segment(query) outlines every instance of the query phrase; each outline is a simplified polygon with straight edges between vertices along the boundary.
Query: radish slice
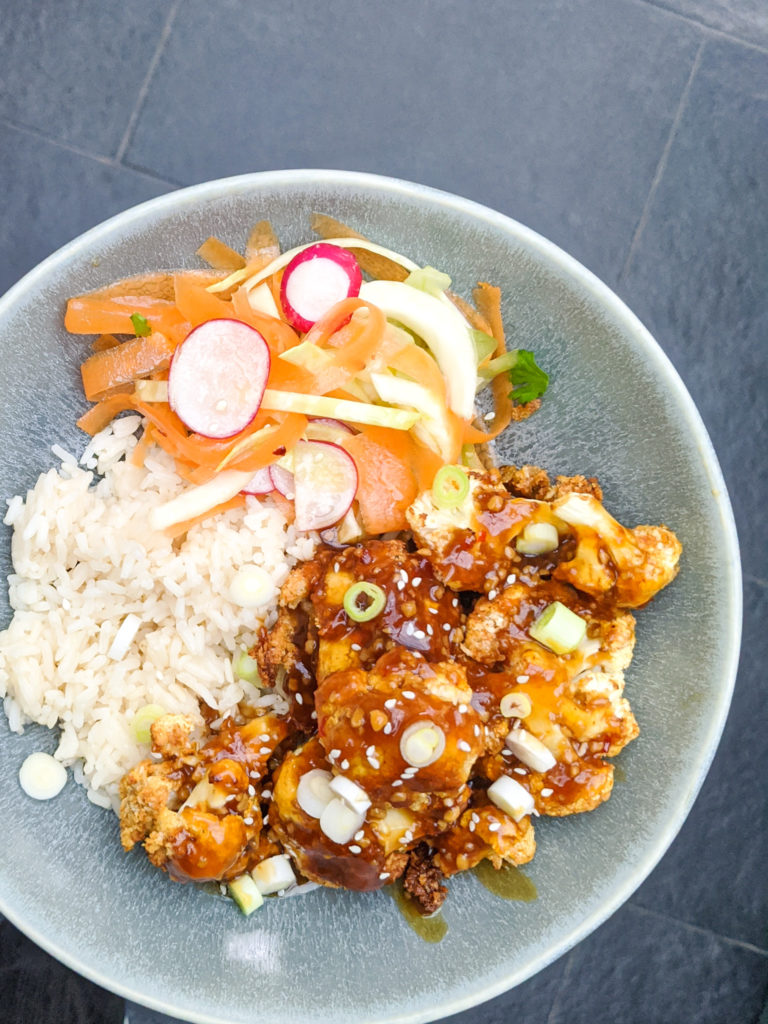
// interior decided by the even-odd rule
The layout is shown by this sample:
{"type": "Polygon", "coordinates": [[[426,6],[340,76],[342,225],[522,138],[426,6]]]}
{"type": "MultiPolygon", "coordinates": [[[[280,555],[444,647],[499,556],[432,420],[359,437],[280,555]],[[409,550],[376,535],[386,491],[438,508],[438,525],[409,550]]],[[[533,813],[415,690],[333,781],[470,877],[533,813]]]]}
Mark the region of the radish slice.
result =
{"type": "Polygon", "coordinates": [[[237,434],[252,421],[260,407],[270,369],[270,355],[267,343],[258,331],[243,322],[227,319],[216,319],[204,323],[192,330],[174,354],[169,372],[168,399],[171,407],[190,430],[205,437],[224,438],[237,434]]]}
{"type": "Polygon", "coordinates": [[[277,489],[287,500],[294,500],[295,496],[295,485],[294,474],[290,471],[278,465],[273,465],[269,467],[269,472],[272,484],[272,489],[277,489]]]}
{"type": "Polygon", "coordinates": [[[345,450],[334,444],[320,441],[298,441],[293,450],[294,460],[296,528],[303,531],[324,529],[339,521],[350,508],[357,489],[358,475],[354,461],[345,450]]]}
{"type": "Polygon", "coordinates": [[[274,486],[269,467],[265,467],[257,471],[251,479],[243,489],[244,494],[261,495],[269,493],[274,490],[274,486]]]}
{"type": "Polygon", "coordinates": [[[362,281],[362,274],[356,259],[348,250],[326,243],[318,243],[301,251],[288,264],[284,272],[281,284],[280,297],[285,315],[291,325],[302,332],[308,331],[321,316],[343,299],[358,296],[362,281]]]}
{"type": "Polygon", "coordinates": [[[307,426],[306,431],[306,436],[309,440],[324,441],[336,443],[345,436],[349,436],[354,433],[349,426],[338,420],[327,418],[318,418],[310,421],[307,426]]]}

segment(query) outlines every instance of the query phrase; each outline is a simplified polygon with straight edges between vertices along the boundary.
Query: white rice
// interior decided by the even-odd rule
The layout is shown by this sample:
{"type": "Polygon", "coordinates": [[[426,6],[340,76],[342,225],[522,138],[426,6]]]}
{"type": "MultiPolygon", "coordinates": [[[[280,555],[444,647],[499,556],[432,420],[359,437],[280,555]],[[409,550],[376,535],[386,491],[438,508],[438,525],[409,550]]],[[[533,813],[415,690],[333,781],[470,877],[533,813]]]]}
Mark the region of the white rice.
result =
{"type": "Polygon", "coordinates": [[[116,808],[119,778],[148,751],[131,737],[131,718],[142,706],[155,702],[170,712],[196,712],[200,698],[226,716],[244,697],[268,705],[282,702],[278,694],[263,694],[234,676],[231,659],[238,648],[252,646],[260,627],[274,622],[275,602],[256,610],[244,609],[228,600],[228,588],[237,570],[251,563],[265,568],[279,588],[295,561],[311,557],[315,538],[296,533],[269,499],[248,498],[246,508],[222,513],[189,530],[182,543],[153,532],[148,525],[149,511],[189,486],[176,475],[171,457],[154,448],[141,469],[124,461],[135,445],[141,418],[127,415],[91,440],[78,464],[70,454],[54,445],[61,466],[42,475],[27,496],[9,498],[5,522],[13,526],[12,555],[15,572],[9,577],[9,599],[15,614],[7,630],[0,634],[0,690],[11,729],[19,733],[30,720],[62,731],[55,757],[73,769],[95,803],[116,808]],[[118,661],[108,656],[117,631],[129,614],[141,621],[125,653],[118,661]]]}

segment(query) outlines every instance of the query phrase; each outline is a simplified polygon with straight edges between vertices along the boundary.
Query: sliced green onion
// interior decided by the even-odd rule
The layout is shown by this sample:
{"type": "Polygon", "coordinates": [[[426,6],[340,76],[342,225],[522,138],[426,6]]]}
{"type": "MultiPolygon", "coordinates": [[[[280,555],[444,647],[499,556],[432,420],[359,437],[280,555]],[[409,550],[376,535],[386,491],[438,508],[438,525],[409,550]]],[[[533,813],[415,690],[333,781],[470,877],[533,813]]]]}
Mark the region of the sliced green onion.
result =
{"type": "Polygon", "coordinates": [[[516,550],[521,554],[528,556],[535,556],[555,550],[559,544],[559,535],[555,526],[550,523],[541,522],[537,523],[529,523],[524,529],[521,536],[516,540],[516,550]]]}
{"type": "Polygon", "coordinates": [[[411,272],[403,283],[437,297],[451,286],[451,279],[448,275],[430,266],[426,266],[411,272]]]}
{"type": "Polygon", "coordinates": [[[235,655],[233,661],[233,669],[235,676],[244,681],[253,685],[258,685],[261,681],[259,669],[257,660],[251,657],[247,650],[241,649],[235,655]]]}
{"type": "Polygon", "coordinates": [[[471,335],[475,350],[476,360],[478,364],[484,360],[493,353],[496,347],[496,341],[493,337],[482,331],[477,329],[471,329],[471,335]]]}
{"type": "Polygon", "coordinates": [[[475,445],[471,444],[465,444],[462,446],[461,459],[463,465],[470,469],[482,472],[485,468],[477,452],[475,445]]]}
{"type": "Polygon", "coordinates": [[[135,333],[137,337],[144,337],[150,335],[152,330],[151,326],[146,318],[140,314],[134,312],[130,317],[135,333]]]}
{"type": "Polygon", "coordinates": [[[549,604],[529,629],[530,636],[557,654],[566,654],[572,652],[579,645],[586,635],[587,624],[585,620],[561,603],[556,601],[549,604]]]}
{"type": "Polygon", "coordinates": [[[490,381],[500,374],[511,370],[517,365],[518,359],[518,350],[516,349],[507,352],[478,369],[478,374],[482,379],[490,381]]]}
{"type": "Polygon", "coordinates": [[[263,904],[263,897],[254,880],[250,875],[244,874],[228,883],[229,894],[235,901],[244,915],[248,916],[263,904]]]}
{"type": "Polygon", "coordinates": [[[434,503],[438,508],[445,509],[455,508],[462,504],[469,492],[469,478],[464,467],[453,465],[442,466],[435,476],[432,487],[432,498],[434,503]]]}
{"type": "Polygon", "coordinates": [[[150,728],[152,724],[167,713],[162,706],[155,704],[150,704],[144,706],[137,711],[131,722],[131,730],[133,735],[137,742],[147,744],[151,742],[151,735],[150,728]]]}
{"type": "Polygon", "coordinates": [[[378,585],[363,581],[354,584],[348,588],[344,596],[343,603],[344,608],[349,618],[356,622],[367,622],[379,615],[386,605],[386,594],[378,585]]]}

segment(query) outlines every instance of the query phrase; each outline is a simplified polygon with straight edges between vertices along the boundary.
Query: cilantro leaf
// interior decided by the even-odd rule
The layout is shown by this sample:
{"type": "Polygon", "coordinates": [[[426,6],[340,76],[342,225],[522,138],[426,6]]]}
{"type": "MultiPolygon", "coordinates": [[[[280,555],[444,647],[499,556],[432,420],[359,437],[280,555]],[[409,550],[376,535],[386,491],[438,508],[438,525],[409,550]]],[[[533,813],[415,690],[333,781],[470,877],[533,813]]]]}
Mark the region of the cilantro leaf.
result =
{"type": "Polygon", "coordinates": [[[524,404],[542,396],[546,392],[549,381],[549,375],[537,365],[535,361],[534,353],[528,350],[521,349],[517,351],[517,359],[514,366],[508,371],[510,380],[514,387],[509,396],[518,403],[524,404]]]}
{"type": "Polygon", "coordinates": [[[138,337],[145,337],[151,334],[151,326],[145,317],[137,313],[133,313],[130,318],[134,328],[135,334],[138,337]]]}

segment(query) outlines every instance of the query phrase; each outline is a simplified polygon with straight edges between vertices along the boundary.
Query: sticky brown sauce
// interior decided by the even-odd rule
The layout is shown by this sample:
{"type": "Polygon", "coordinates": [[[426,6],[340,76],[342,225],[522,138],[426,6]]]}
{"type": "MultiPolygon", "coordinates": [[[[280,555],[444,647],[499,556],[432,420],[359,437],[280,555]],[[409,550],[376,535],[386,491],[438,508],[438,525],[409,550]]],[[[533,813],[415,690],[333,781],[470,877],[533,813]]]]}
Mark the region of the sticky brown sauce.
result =
{"type": "Polygon", "coordinates": [[[538,894],[535,884],[518,868],[507,863],[497,871],[488,860],[483,860],[472,869],[475,876],[485,888],[502,899],[529,902],[537,899],[538,894]]]}
{"type": "Polygon", "coordinates": [[[444,938],[448,930],[448,926],[441,912],[428,916],[422,915],[417,908],[415,903],[405,892],[401,884],[396,883],[386,887],[407,923],[420,938],[429,943],[438,943],[444,938]]]}

